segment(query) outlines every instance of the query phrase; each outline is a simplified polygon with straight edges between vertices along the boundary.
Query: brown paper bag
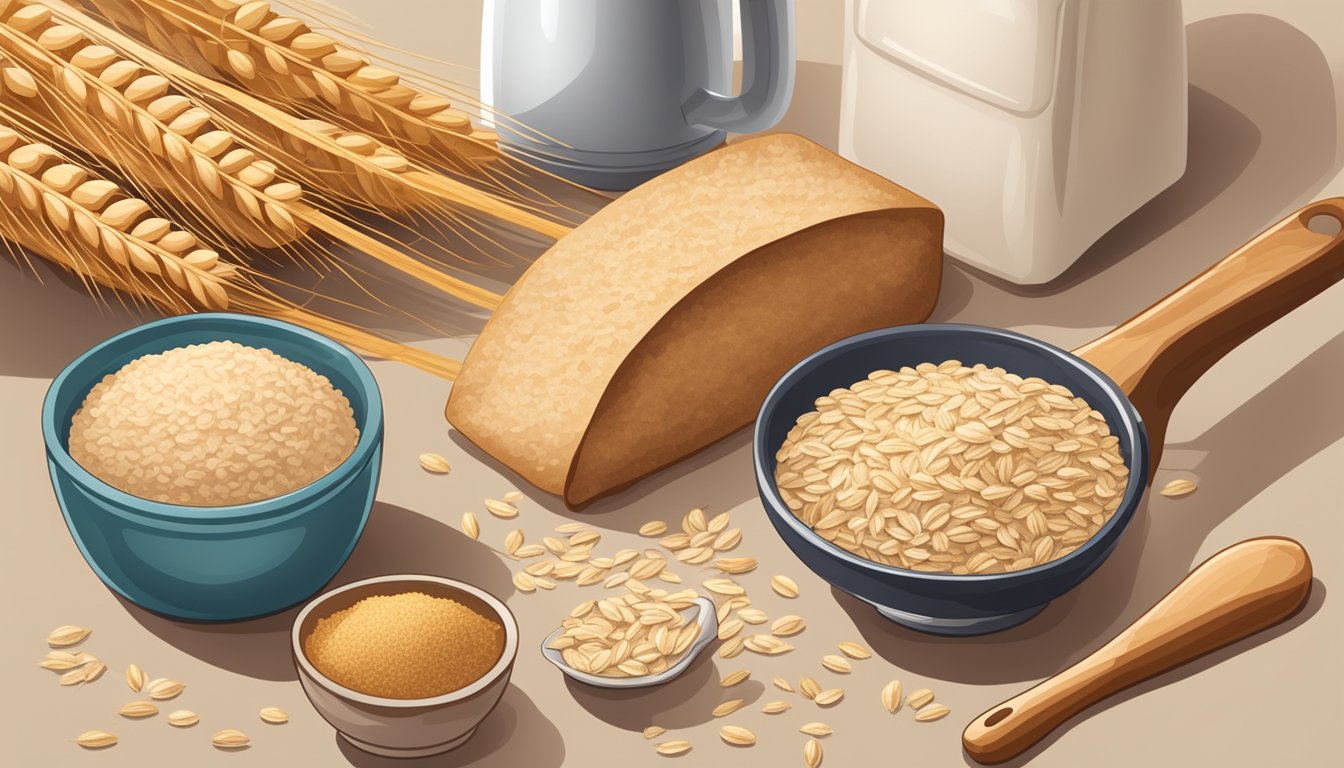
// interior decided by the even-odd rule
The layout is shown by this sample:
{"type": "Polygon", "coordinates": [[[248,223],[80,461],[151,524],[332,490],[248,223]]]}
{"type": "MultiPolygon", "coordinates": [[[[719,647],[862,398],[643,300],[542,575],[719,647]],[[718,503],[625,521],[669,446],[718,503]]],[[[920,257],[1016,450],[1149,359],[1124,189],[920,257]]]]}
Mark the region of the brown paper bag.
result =
{"type": "Polygon", "coordinates": [[[510,290],[470,351],[448,400],[446,418],[466,437],[532,483],[578,508],[694,453],[751,422],[770,387],[790,366],[817,349],[854,333],[927,319],[938,296],[941,272],[943,215],[932,203],[795,135],[776,134],[728,146],[666,173],[619,198],[546,252],[510,290]]]}

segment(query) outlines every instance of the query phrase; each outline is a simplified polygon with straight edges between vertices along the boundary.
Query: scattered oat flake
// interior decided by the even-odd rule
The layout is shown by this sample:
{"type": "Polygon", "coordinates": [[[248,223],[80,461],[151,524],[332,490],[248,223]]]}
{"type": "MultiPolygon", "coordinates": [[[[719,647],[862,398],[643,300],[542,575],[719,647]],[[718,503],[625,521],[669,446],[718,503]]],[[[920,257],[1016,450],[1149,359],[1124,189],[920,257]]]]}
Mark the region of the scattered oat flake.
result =
{"type": "Polygon", "coordinates": [[[744,700],[740,699],[732,699],[721,703],[712,710],[713,717],[723,717],[731,714],[741,708],[744,704],[744,700]]]}
{"type": "Polygon", "coordinates": [[[61,648],[76,645],[84,640],[90,635],[92,630],[72,625],[63,625],[51,631],[47,637],[47,641],[50,647],[61,648]]]}
{"type": "Polygon", "coordinates": [[[786,692],[794,692],[794,689],[788,681],[781,677],[774,677],[772,682],[775,687],[786,692]]]}
{"type": "Polygon", "coordinates": [[[779,714],[791,709],[791,704],[786,701],[778,700],[769,702],[762,707],[762,712],[766,714],[779,714]]]}
{"type": "Polygon", "coordinates": [[[536,584],[534,578],[525,572],[521,571],[514,574],[512,580],[515,587],[520,591],[526,593],[530,593],[536,591],[536,584]]]}
{"type": "Polygon", "coordinates": [[[524,494],[517,490],[512,490],[507,492],[503,495],[502,500],[508,503],[514,504],[524,498],[524,494]]]}
{"type": "Polygon", "coordinates": [[[649,739],[655,738],[667,732],[666,729],[659,726],[653,725],[644,729],[643,734],[644,738],[649,739]]]}
{"type": "Polygon", "coordinates": [[[822,657],[822,665],[829,670],[833,672],[844,674],[851,672],[852,666],[849,661],[840,655],[829,654],[822,657]]]}
{"type": "Polygon", "coordinates": [[[728,597],[744,595],[746,590],[730,578],[713,578],[703,582],[704,587],[713,593],[728,597]]]}
{"type": "Polygon", "coordinates": [[[250,739],[245,734],[238,730],[234,729],[226,729],[215,733],[211,740],[213,745],[220,748],[231,749],[241,748],[249,745],[250,739]]]}
{"type": "Polygon", "coordinates": [[[118,742],[118,738],[114,735],[105,731],[97,730],[91,730],[80,734],[75,741],[82,747],[92,749],[99,749],[113,746],[118,742]]]}
{"type": "Polygon", "coordinates": [[[127,667],[125,675],[127,683],[131,690],[138,692],[142,690],[146,681],[143,671],[135,664],[131,664],[127,667]]]}
{"type": "Polygon", "coordinates": [[[685,740],[672,740],[659,743],[656,747],[657,753],[664,756],[675,756],[683,754],[691,749],[691,744],[685,740]]]}
{"type": "Polygon", "coordinates": [[[919,709],[933,701],[934,697],[934,692],[926,687],[913,692],[907,697],[906,704],[912,708],[919,709]]]}
{"type": "Polygon", "coordinates": [[[931,704],[920,709],[915,715],[915,720],[921,722],[927,722],[937,720],[949,714],[950,709],[942,704],[931,704]]]}
{"type": "Polygon", "coordinates": [[[511,503],[495,499],[487,498],[484,502],[485,507],[490,514],[502,519],[511,519],[517,517],[519,513],[518,508],[511,503]]]}
{"type": "Polygon", "coordinates": [[[38,665],[45,669],[55,671],[65,671],[81,667],[96,660],[94,656],[81,652],[73,653],[56,650],[49,652],[38,665]]]}
{"type": "Polygon", "coordinates": [[[814,738],[810,738],[805,744],[803,753],[805,764],[810,768],[819,768],[823,760],[823,754],[821,744],[814,738]]]}
{"type": "Polygon", "coordinates": [[[84,667],[84,678],[83,682],[87,684],[96,681],[106,670],[106,666],[100,661],[95,659],[84,667]]]}
{"type": "Polygon", "coordinates": [[[171,713],[167,716],[167,720],[170,725],[181,728],[192,726],[199,722],[199,717],[195,712],[188,710],[178,710],[171,713]]]}
{"type": "Polygon", "coordinates": [[[745,645],[748,650],[765,655],[778,655],[794,650],[794,646],[784,642],[771,635],[756,634],[746,638],[745,645]]]}
{"type": "Polygon", "coordinates": [[[859,660],[864,660],[869,659],[872,655],[871,651],[866,647],[858,643],[850,641],[845,641],[838,644],[839,650],[846,656],[852,659],[859,660]]]}
{"type": "Polygon", "coordinates": [[[505,539],[505,550],[511,555],[515,555],[524,543],[524,532],[520,529],[516,529],[506,534],[505,539]]]}
{"type": "Polygon", "coordinates": [[[61,675],[58,681],[60,686],[68,686],[82,684],[86,679],[86,666],[81,667],[68,671],[61,675]]]}
{"type": "Polygon", "coordinates": [[[800,681],[799,691],[806,699],[815,699],[816,695],[821,691],[820,687],[817,681],[811,677],[803,676],[800,681]]]}
{"type": "Polygon", "coordinates": [[[771,634],[778,636],[790,636],[800,633],[805,627],[805,622],[800,616],[794,615],[789,615],[777,619],[771,626],[771,634]]]}
{"type": "Polygon", "coordinates": [[[1165,497],[1174,498],[1182,497],[1190,494],[1197,490],[1198,486],[1195,482],[1187,479],[1176,479],[1165,484],[1159,492],[1165,497]]]}
{"type": "Polygon", "coordinates": [[[811,722],[804,725],[800,729],[801,732],[810,736],[819,737],[829,736],[833,733],[833,729],[825,723],[819,722],[811,722]]]}
{"type": "Polygon", "coordinates": [[[571,535],[589,529],[584,524],[575,522],[562,524],[554,529],[557,532],[567,535],[571,535]]]}
{"type": "Polygon", "coordinates": [[[840,701],[844,696],[844,690],[841,688],[832,688],[817,693],[813,700],[820,706],[830,706],[840,701]]]}
{"type": "Polygon", "coordinates": [[[730,659],[735,657],[743,652],[745,648],[745,639],[739,635],[722,644],[718,652],[719,657],[725,659],[730,659]]]}
{"type": "Polygon", "coordinates": [[[771,586],[774,591],[781,596],[787,598],[796,598],[799,594],[799,590],[797,584],[790,578],[786,576],[778,575],[771,578],[771,586]]]}
{"type": "Polygon", "coordinates": [[[159,712],[158,707],[150,701],[136,700],[123,705],[118,711],[121,716],[132,718],[141,718],[153,716],[159,712]]]}
{"type": "Polygon", "coordinates": [[[739,669],[723,677],[720,682],[720,686],[725,688],[737,685],[749,678],[751,672],[747,669],[739,669]]]}
{"type": "Polygon", "coordinates": [[[283,724],[288,722],[289,717],[285,711],[276,707],[267,707],[259,710],[259,716],[262,721],[271,724],[283,724]]]}
{"type": "Polygon", "coordinates": [[[730,725],[720,728],[720,736],[723,741],[729,744],[737,746],[753,746],[756,742],[756,736],[752,731],[742,726],[730,725]]]}
{"type": "Polygon", "coordinates": [[[447,460],[440,454],[431,452],[420,454],[419,459],[420,466],[426,471],[435,474],[447,474],[451,472],[451,466],[447,460]]]}
{"type": "Polygon", "coordinates": [[[480,532],[479,523],[474,513],[467,512],[462,515],[462,527],[464,534],[473,540],[479,540],[480,532]]]}
{"type": "Polygon", "coordinates": [[[736,575],[750,572],[758,567],[758,561],[753,557],[733,557],[729,558],[721,558],[715,561],[715,566],[724,573],[736,575]]]}
{"type": "Polygon", "coordinates": [[[164,700],[173,698],[180,694],[185,688],[184,684],[180,682],[165,678],[158,678],[147,683],[144,690],[151,699],[160,700],[164,700]]]}
{"type": "Polygon", "coordinates": [[[890,713],[894,713],[900,709],[902,702],[902,694],[900,680],[893,680],[884,687],[881,693],[881,698],[884,708],[890,713]]]}
{"type": "Polygon", "coordinates": [[[654,520],[641,525],[638,531],[640,535],[647,537],[655,537],[663,535],[668,529],[666,522],[659,520],[654,520]]]}
{"type": "Polygon", "coordinates": [[[720,624],[717,635],[720,640],[728,640],[738,635],[745,625],[740,619],[728,619],[720,624]]]}

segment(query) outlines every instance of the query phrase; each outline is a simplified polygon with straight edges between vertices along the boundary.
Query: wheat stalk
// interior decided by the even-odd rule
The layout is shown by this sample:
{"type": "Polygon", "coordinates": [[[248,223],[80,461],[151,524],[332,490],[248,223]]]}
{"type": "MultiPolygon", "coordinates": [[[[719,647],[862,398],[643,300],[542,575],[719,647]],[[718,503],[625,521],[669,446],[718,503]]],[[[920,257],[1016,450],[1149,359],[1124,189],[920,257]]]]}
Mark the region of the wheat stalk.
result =
{"type": "Polygon", "coordinates": [[[445,98],[407,85],[397,73],[372,63],[365,53],[316,32],[301,20],[276,14],[265,0],[242,3],[225,0],[89,0],[121,23],[133,24],[156,49],[172,52],[199,71],[226,76],[258,96],[339,125],[379,136],[425,163],[439,164],[470,175],[477,174],[482,164],[498,158],[495,133],[473,128],[468,115],[445,98]]]}
{"type": "MultiPolygon", "coordinates": [[[[349,244],[391,266],[470,303],[492,309],[500,303],[499,295],[444,273],[303,201],[303,187],[277,177],[277,166],[231,132],[218,127],[212,114],[181,93],[174,93],[168,79],[90,38],[87,31],[65,21],[81,21],[76,13],[55,18],[50,7],[24,2],[9,2],[0,7],[0,47],[32,72],[53,132],[66,132],[82,147],[150,185],[204,210],[208,224],[250,244],[273,247],[306,240],[310,227],[349,244]]],[[[44,115],[44,111],[6,101],[2,105],[11,116],[44,115]]]]}
{"type": "Polygon", "coordinates": [[[455,219],[454,210],[481,214],[555,240],[571,231],[571,225],[540,215],[535,209],[515,201],[507,201],[447,176],[370,135],[346,129],[323,120],[299,118],[241,90],[214,81],[180,65],[173,60],[81,14],[69,13],[65,17],[144,65],[208,100],[216,122],[224,111],[234,115],[226,127],[264,146],[271,156],[282,159],[282,166],[302,175],[305,186],[360,206],[394,211],[411,210],[438,212],[446,219],[455,219]]]}
{"type": "MultiPolygon", "coordinates": [[[[204,246],[194,235],[155,214],[150,205],[49,147],[9,127],[0,125],[0,236],[68,270],[95,293],[102,286],[118,290],[137,302],[149,302],[170,313],[231,309],[267,315],[309,327],[372,354],[397,359],[451,380],[460,368],[458,362],[392,342],[288,303],[266,292],[248,270],[221,258],[218,251],[204,246]]],[[[0,82],[8,93],[23,92],[34,98],[37,92],[24,69],[10,65],[0,68],[0,82]]]]}

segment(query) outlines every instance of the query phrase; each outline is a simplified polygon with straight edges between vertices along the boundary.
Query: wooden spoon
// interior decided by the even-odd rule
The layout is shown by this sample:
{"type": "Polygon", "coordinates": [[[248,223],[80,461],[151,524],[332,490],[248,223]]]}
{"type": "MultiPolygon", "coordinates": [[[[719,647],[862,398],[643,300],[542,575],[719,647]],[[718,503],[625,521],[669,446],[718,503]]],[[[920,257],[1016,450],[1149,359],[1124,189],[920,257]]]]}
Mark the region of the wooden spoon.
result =
{"type": "Polygon", "coordinates": [[[1268,537],[1247,540],[1218,552],[1195,569],[1171,591],[1118,636],[1086,658],[1053,677],[983,713],[969,724],[963,734],[963,745],[972,758],[983,764],[998,764],[1020,755],[1064,722],[1094,704],[1137,683],[1284,621],[1303,607],[1311,588],[1312,568],[1307,552],[1297,542],[1284,538],[1268,537]]]}

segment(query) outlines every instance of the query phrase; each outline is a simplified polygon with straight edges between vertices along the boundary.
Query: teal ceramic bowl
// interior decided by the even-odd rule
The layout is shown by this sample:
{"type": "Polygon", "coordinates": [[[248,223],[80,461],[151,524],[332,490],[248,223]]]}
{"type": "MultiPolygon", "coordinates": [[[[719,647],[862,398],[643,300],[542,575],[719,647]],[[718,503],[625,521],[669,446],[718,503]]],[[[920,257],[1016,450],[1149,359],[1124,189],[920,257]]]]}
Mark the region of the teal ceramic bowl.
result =
{"type": "Polygon", "coordinates": [[[201,621],[229,621],[271,614],[308,599],[333,577],[351,553],[364,528],[374,499],[381,467],[383,420],[381,395],[370,370],[356,354],[330,339],[292,324],[236,314],[191,314],[148,323],[102,342],[67,366],[51,384],[42,408],[42,426],[52,484],[68,528],[88,564],[109,588],[142,608],[174,618],[201,621]],[[219,340],[266,348],[326,376],[349,400],[361,435],[351,455],[329,474],[291,493],[249,504],[215,507],[191,507],[161,503],[133,496],[106,484],[78,465],[67,452],[71,420],[96,382],[138,357],[182,346],[219,340]]]}

